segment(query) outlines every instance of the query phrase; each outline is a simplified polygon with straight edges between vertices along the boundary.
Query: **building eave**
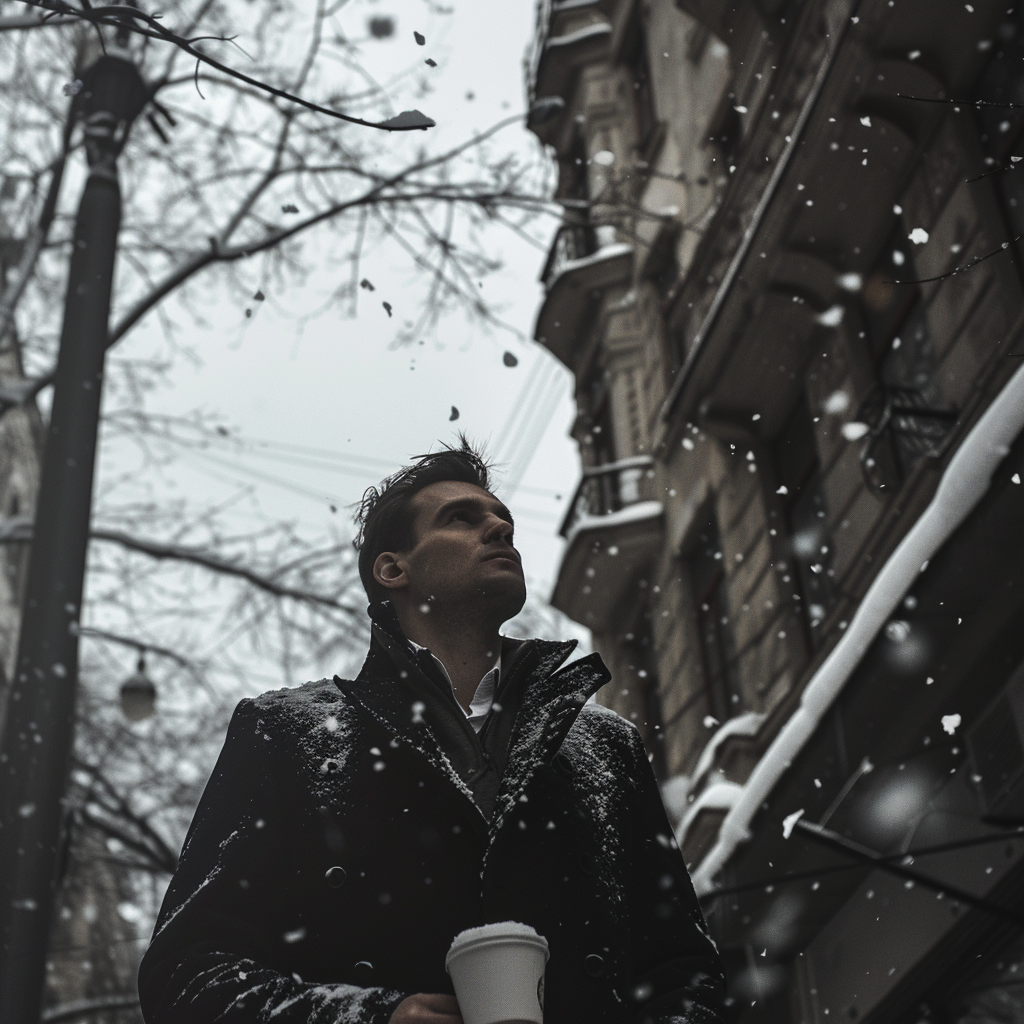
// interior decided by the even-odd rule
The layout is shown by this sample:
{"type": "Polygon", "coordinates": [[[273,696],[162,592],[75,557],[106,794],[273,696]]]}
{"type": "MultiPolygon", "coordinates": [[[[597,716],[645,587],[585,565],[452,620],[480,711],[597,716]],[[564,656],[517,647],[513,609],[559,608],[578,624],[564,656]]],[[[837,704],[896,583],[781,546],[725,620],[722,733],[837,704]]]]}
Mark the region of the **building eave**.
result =
{"type": "Polygon", "coordinates": [[[629,281],[633,274],[634,251],[632,246],[621,242],[603,247],[591,255],[567,262],[551,282],[536,321],[534,338],[546,347],[571,370],[576,371],[575,358],[583,338],[579,337],[580,330],[584,324],[595,293],[599,296],[602,290],[629,281]]]}

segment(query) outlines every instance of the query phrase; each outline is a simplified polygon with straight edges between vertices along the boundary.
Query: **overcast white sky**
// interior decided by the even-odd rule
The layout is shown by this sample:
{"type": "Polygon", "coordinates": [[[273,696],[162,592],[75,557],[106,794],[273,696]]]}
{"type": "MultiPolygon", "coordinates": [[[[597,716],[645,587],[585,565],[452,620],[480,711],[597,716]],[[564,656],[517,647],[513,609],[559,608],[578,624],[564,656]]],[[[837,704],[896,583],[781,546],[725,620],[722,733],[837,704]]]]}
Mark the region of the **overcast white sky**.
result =
{"type": "MultiPolygon", "coordinates": [[[[243,456],[227,450],[206,455],[184,454],[153,481],[158,494],[222,499],[243,484],[253,488],[253,498],[234,514],[296,520],[310,533],[321,532],[383,474],[462,429],[508,460],[529,460],[516,493],[501,492],[517,515],[517,538],[534,594],[549,596],[562,550],[557,528],[580,474],[575,445],[567,435],[574,414],[570,373],[530,339],[541,292],[537,279],[545,254],[500,226],[489,229],[491,253],[505,261],[505,270],[483,281],[487,296],[503,305],[503,316],[521,335],[483,331],[458,316],[447,317],[433,336],[410,348],[391,347],[403,318],[415,318],[416,282],[408,264],[383,249],[369,255],[360,270],[377,288],[361,295],[360,315],[354,320],[329,310],[300,326],[295,318],[321,306],[337,284],[337,271],[313,272],[305,286],[269,294],[250,321],[226,291],[210,290],[209,329],[188,330],[202,363],[177,360],[168,385],[146,398],[150,412],[183,415],[197,409],[212,413],[244,437],[341,452],[354,458],[347,472],[314,468],[296,458],[243,456]],[[501,356],[508,349],[520,359],[515,369],[506,367],[501,356]],[[385,299],[395,308],[391,320],[381,306],[385,299]],[[449,422],[453,405],[460,411],[458,422],[449,422]]],[[[534,9],[528,0],[505,3],[457,2],[451,15],[431,14],[423,0],[360,0],[345,11],[345,24],[355,36],[371,14],[392,15],[398,20],[395,38],[366,46],[365,61],[380,81],[394,70],[430,57],[439,63],[429,74],[437,90],[424,98],[396,97],[396,109],[416,105],[435,119],[433,146],[454,144],[525,106],[522,60],[533,31],[534,9]],[[427,46],[416,46],[414,30],[426,35],[427,46]]],[[[158,328],[153,317],[118,347],[126,358],[158,348],[158,328]]],[[[107,444],[101,456],[101,484],[123,471],[132,454],[116,442],[107,444]]],[[[509,149],[536,147],[524,127],[515,124],[502,135],[509,149]]],[[[533,232],[546,248],[554,229],[551,219],[537,222],[533,232]]],[[[412,135],[386,137],[381,144],[413,145],[412,135]]]]}

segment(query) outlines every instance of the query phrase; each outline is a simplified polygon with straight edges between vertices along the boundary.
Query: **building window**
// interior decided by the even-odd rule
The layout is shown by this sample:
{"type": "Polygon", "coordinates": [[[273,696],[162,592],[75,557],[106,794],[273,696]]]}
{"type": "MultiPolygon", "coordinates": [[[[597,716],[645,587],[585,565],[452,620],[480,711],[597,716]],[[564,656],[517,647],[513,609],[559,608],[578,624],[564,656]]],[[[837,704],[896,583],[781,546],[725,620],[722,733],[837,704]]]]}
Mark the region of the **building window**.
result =
{"type": "Polygon", "coordinates": [[[884,495],[893,492],[923,457],[941,455],[956,418],[956,411],[943,402],[937,383],[938,362],[930,336],[920,287],[912,282],[918,277],[904,222],[898,217],[888,240],[862,291],[866,342],[876,369],[876,384],[863,401],[856,418],[870,428],[860,451],[865,480],[874,492],[884,495]]]}
{"type": "Polygon", "coordinates": [[[631,37],[624,49],[624,62],[629,70],[634,99],[637,130],[637,150],[642,158],[649,159],[651,155],[648,151],[654,142],[658,128],[648,54],[647,37],[640,18],[632,18],[634,26],[631,37]]]}
{"type": "Polygon", "coordinates": [[[777,470],[798,585],[797,598],[801,603],[812,649],[816,649],[822,641],[822,624],[834,605],[837,596],[833,578],[833,542],[827,520],[813,421],[805,394],[790,416],[776,442],[777,470]]]}
{"type": "Polygon", "coordinates": [[[732,649],[729,608],[726,587],[725,564],[715,512],[710,510],[690,559],[693,591],[697,613],[696,617],[703,663],[705,691],[710,714],[721,723],[737,713],[740,700],[732,649]]]}
{"type": "Polygon", "coordinates": [[[568,211],[569,219],[575,222],[588,220],[587,208],[581,208],[581,203],[586,204],[589,200],[588,162],[585,142],[580,134],[576,132],[566,158],[560,166],[559,195],[574,202],[568,211]]]}
{"type": "Polygon", "coordinates": [[[666,762],[664,748],[664,734],[658,678],[651,625],[651,609],[645,604],[634,628],[624,636],[623,647],[630,676],[630,687],[636,687],[635,699],[631,703],[635,710],[630,713],[630,717],[641,731],[656,776],[661,780],[666,779],[666,762]]]}
{"type": "MultiPolygon", "coordinates": [[[[1024,173],[1018,158],[1024,153],[1024,110],[1005,107],[982,107],[975,109],[981,131],[981,140],[985,154],[985,167],[977,172],[992,171],[997,192],[1002,201],[1007,222],[1007,241],[1024,233],[1024,173]]],[[[975,99],[996,103],[1024,104],[1024,8],[1011,8],[996,33],[996,44],[991,60],[978,88],[975,99]]],[[[1024,275],[1024,239],[1015,243],[1018,270],[1024,275]]]]}
{"type": "MultiPolygon", "coordinates": [[[[579,396],[583,400],[581,404],[586,411],[585,415],[586,431],[583,437],[586,452],[584,456],[587,466],[600,466],[607,465],[615,461],[615,449],[609,397],[608,376],[607,371],[601,370],[594,374],[588,381],[583,395],[579,396]]],[[[609,479],[609,485],[614,482],[609,479]]]]}

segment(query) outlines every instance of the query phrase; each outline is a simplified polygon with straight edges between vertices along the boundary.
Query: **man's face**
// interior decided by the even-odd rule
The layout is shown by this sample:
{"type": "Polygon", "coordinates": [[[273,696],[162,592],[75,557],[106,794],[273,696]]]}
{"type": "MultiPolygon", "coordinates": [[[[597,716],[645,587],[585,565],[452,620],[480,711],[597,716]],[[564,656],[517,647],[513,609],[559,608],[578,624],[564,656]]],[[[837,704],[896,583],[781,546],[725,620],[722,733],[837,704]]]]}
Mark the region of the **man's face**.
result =
{"type": "Polygon", "coordinates": [[[513,544],[513,521],[509,510],[489,492],[473,484],[455,481],[444,481],[426,486],[411,498],[413,514],[413,545],[408,551],[395,553],[392,573],[402,570],[404,596],[418,607],[425,603],[432,608],[486,610],[489,618],[503,622],[517,614],[525,604],[526,590],[520,556],[513,544]]]}

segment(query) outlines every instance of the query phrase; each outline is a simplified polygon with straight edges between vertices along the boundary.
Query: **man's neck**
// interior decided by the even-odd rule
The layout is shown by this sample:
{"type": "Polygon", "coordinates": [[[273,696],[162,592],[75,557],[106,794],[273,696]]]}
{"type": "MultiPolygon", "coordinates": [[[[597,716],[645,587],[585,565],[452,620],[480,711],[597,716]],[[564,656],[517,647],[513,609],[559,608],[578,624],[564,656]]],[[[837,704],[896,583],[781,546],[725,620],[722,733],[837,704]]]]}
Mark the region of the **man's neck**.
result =
{"type": "Polygon", "coordinates": [[[486,626],[460,615],[455,622],[433,610],[426,615],[414,611],[411,615],[399,613],[400,622],[407,638],[430,650],[443,664],[451,680],[457,701],[463,708],[468,709],[481,679],[494,665],[501,652],[501,640],[497,626],[486,626]]]}

